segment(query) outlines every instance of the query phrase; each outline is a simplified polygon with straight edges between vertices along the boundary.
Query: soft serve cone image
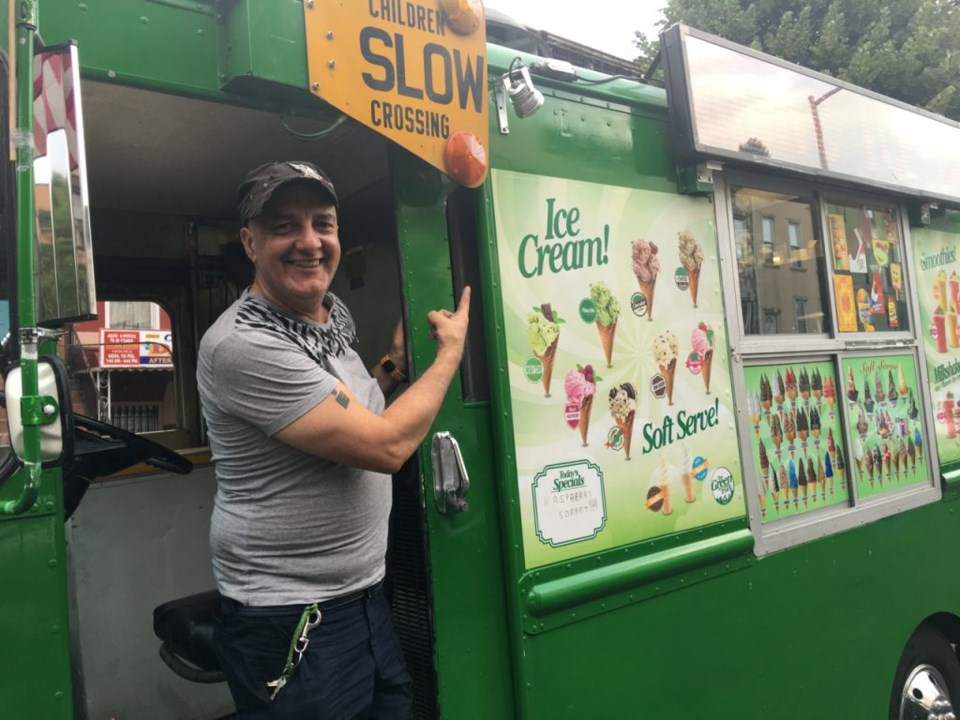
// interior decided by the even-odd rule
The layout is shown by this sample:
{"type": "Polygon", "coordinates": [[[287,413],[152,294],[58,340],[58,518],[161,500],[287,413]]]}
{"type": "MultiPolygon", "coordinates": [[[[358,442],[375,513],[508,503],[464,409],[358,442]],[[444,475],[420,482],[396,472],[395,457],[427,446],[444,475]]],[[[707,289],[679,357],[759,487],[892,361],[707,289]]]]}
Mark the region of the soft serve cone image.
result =
{"type": "Polygon", "coordinates": [[[654,340],[653,356],[666,382],[666,392],[668,405],[672,405],[673,387],[679,349],[679,343],[675,335],[669,330],[657,336],[654,340]]]}
{"type": "Polygon", "coordinates": [[[550,397],[550,387],[560,328],[550,304],[544,304],[527,315],[528,327],[528,338],[534,355],[540,360],[543,367],[542,383],[544,388],[546,397],[550,397]]]}
{"type": "MultiPolygon", "coordinates": [[[[838,447],[836,457],[836,474],[840,480],[841,491],[845,490],[845,480],[844,478],[846,467],[842,450],[838,447]]],[[[833,493],[833,485],[831,481],[831,496],[833,493]]]]}
{"type": "Polygon", "coordinates": [[[657,275],[660,269],[660,263],[657,256],[658,248],[656,244],[642,239],[632,241],[632,263],[633,271],[638,281],[641,291],[646,299],[648,320],[653,320],[652,316],[657,275]]]}
{"type": "Polygon", "coordinates": [[[630,453],[635,416],[637,408],[637,395],[636,388],[628,382],[611,389],[609,393],[609,405],[611,414],[623,436],[623,444],[626,460],[630,460],[630,453]]]}
{"type": "Polygon", "coordinates": [[[699,284],[704,257],[702,249],[697,243],[693,236],[687,231],[679,233],[679,253],[681,263],[688,273],[689,281],[689,289],[694,307],[697,307],[699,284]]]}
{"type": "Polygon", "coordinates": [[[662,494],[663,503],[662,508],[662,513],[667,516],[673,513],[671,493],[672,474],[670,469],[666,462],[665,457],[661,454],[654,477],[653,484],[659,486],[662,494]]]}
{"type": "Polygon", "coordinates": [[[590,285],[590,295],[597,313],[595,321],[600,337],[608,369],[612,367],[612,358],[613,346],[620,310],[620,303],[611,293],[605,282],[600,281],[590,285]]]}
{"type": "Polygon", "coordinates": [[[588,365],[583,368],[578,368],[567,373],[564,380],[564,388],[568,403],[579,407],[579,415],[578,426],[583,447],[588,445],[587,438],[593,401],[596,391],[595,377],[592,366],[588,365]]]}
{"type": "Polygon", "coordinates": [[[687,503],[691,503],[695,501],[695,482],[692,469],[693,456],[687,444],[681,442],[680,446],[681,454],[681,480],[685,494],[685,499],[687,503]]]}
{"type": "MultiPolygon", "coordinates": [[[[705,322],[700,322],[691,335],[691,342],[693,350],[700,358],[702,362],[701,367],[701,375],[703,379],[707,394],[710,394],[710,383],[712,367],[712,363],[714,355],[714,331],[705,322]]],[[[782,402],[782,391],[781,393],[780,402],[782,402]]],[[[776,375],[779,379],[779,370],[776,375]]]]}

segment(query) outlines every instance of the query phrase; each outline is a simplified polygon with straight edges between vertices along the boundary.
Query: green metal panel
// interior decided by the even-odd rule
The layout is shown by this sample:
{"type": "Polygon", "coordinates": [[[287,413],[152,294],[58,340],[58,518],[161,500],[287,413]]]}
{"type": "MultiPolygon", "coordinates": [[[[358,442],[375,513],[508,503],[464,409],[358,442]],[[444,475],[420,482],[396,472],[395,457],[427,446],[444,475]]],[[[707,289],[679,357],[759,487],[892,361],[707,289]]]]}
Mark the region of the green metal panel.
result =
{"type": "MultiPolygon", "coordinates": [[[[436,646],[435,655],[441,715],[450,718],[487,717],[511,717],[512,711],[504,590],[503,581],[496,481],[500,476],[490,449],[492,421],[488,402],[463,403],[460,379],[456,377],[432,430],[450,432],[459,442],[471,481],[468,512],[451,516],[440,514],[434,501],[428,436],[421,454],[424,461],[424,492],[436,646]]],[[[403,282],[415,373],[421,373],[433,361],[435,344],[430,338],[426,314],[437,308],[454,308],[450,253],[445,218],[445,198],[454,187],[434,169],[399,148],[392,153],[397,200],[397,225],[402,254],[403,282]]],[[[474,308],[480,301],[485,288],[474,294],[474,308]]]]}
{"type": "MultiPolygon", "coordinates": [[[[3,659],[0,677],[0,716],[25,720],[54,720],[72,717],[71,671],[67,614],[67,593],[64,530],[58,469],[43,473],[38,501],[25,515],[0,520],[0,565],[3,575],[0,592],[0,605],[3,609],[0,631],[3,659]]],[[[11,499],[23,480],[16,477],[0,486],[0,502],[11,499]]]]}
{"type": "Polygon", "coordinates": [[[724,718],[885,718],[893,677],[903,645],[920,621],[946,608],[957,609],[960,586],[954,573],[920,571],[922,548],[948,547],[954,544],[959,523],[953,507],[939,503],[757,561],[746,569],[543,634],[525,637],[524,648],[528,677],[530,718],[701,717],[724,718]]]}

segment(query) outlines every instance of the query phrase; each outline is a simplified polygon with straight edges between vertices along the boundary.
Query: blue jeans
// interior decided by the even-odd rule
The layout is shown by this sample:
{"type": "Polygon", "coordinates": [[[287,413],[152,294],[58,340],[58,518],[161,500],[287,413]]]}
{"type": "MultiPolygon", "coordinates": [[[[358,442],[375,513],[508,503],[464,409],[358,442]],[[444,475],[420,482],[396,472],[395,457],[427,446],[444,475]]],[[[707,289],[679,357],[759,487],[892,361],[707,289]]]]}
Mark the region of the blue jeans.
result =
{"type": "Polygon", "coordinates": [[[322,611],[321,623],[309,632],[309,644],[291,678],[271,702],[267,682],[280,678],[302,612],[303,606],[247,607],[227,598],[223,599],[214,635],[217,652],[236,705],[238,720],[352,720],[359,718],[374,720],[405,720],[412,715],[412,682],[406,670],[394,629],[390,608],[384,593],[378,588],[365,593],[354,602],[322,611]]]}

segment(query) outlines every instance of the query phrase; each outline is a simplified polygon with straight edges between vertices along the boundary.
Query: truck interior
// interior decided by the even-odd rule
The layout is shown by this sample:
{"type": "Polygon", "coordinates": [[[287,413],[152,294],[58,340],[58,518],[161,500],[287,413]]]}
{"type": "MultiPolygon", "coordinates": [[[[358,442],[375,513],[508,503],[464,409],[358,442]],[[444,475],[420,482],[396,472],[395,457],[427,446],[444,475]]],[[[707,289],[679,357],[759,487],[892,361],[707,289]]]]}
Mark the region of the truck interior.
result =
{"type": "MultiPolygon", "coordinates": [[[[235,188],[254,166],[273,160],[309,159],[333,178],[340,198],[341,264],[332,289],[349,307],[357,323],[361,355],[369,367],[378,361],[404,308],[388,141],[315,101],[306,107],[284,102],[243,107],[168,95],[127,86],[85,80],[83,106],[98,300],[158,303],[172,318],[177,426],[144,435],[182,454],[195,464],[192,473],[182,477],[143,466],[92,484],[68,524],[76,717],[100,717],[111,707],[190,708],[190,717],[227,715],[231,707],[225,683],[198,685],[176,677],[161,661],[150,621],[154,608],[171,600],[213,588],[207,539],[215,481],[194,381],[198,344],[206,328],[251,283],[253,270],[239,243],[235,188]],[[288,104],[288,113],[274,110],[288,104]]],[[[429,717],[435,696],[430,644],[429,603],[423,545],[419,470],[414,459],[396,476],[389,581],[400,636],[418,689],[418,716],[429,717]]],[[[91,374],[83,364],[84,353],[66,353],[68,369],[79,396],[90,397],[91,374]]],[[[96,418],[96,407],[80,408],[96,418]]]]}

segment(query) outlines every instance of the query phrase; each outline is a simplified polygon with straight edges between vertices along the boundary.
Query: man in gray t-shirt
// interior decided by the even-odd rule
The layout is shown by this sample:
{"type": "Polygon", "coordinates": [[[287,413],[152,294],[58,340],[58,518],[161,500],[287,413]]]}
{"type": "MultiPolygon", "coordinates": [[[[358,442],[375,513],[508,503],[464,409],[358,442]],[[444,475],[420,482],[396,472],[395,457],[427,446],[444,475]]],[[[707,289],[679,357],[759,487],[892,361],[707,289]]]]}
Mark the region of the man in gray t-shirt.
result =
{"type": "Polygon", "coordinates": [[[240,187],[241,241],[256,270],[253,285],[206,331],[199,350],[198,382],[218,483],[210,534],[215,578],[223,600],[215,641],[240,717],[409,717],[411,684],[400,657],[386,601],[381,592],[391,498],[391,474],[422,444],[460,361],[468,320],[469,288],[456,311],[437,310],[427,316],[438,344],[436,362],[387,409],[383,397],[404,379],[405,357],[401,327],[382,361],[369,372],[353,348],[356,338],[350,311],[328,289],[341,257],[337,228],[338,200],[332,183],[318,168],[307,162],[277,162],[254,169],[240,187]]]}

